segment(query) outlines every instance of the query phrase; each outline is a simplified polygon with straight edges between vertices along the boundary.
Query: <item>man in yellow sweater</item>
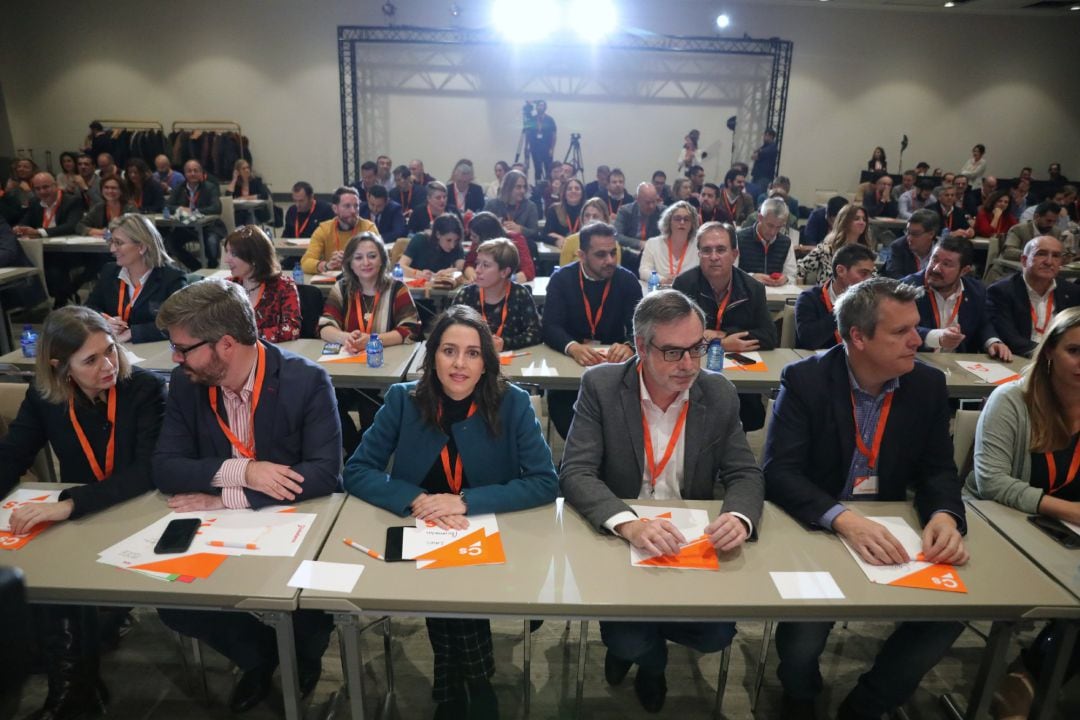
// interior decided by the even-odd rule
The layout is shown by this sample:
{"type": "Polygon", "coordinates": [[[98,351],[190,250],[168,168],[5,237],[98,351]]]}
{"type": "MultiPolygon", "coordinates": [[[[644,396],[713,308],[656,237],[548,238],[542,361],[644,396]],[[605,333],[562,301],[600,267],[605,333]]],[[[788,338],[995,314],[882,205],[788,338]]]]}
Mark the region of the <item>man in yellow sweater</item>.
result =
{"type": "Polygon", "coordinates": [[[318,274],[342,269],[344,249],[350,238],[362,232],[370,232],[378,235],[378,230],[374,223],[359,217],[360,197],[355,188],[342,186],[333,193],[332,204],[336,218],[320,223],[312,235],[309,246],[301,260],[302,270],[308,274],[318,274]]]}

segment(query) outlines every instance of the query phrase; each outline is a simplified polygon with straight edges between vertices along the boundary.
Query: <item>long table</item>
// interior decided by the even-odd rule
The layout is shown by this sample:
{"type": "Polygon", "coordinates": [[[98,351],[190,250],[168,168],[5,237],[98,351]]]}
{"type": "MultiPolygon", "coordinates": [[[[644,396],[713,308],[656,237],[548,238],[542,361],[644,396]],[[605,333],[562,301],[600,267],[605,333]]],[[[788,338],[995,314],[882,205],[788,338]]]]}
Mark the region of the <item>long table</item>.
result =
{"type": "MultiPolygon", "coordinates": [[[[286,584],[302,561],[316,558],[345,499],[342,493],[297,503],[298,511],[316,513],[319,517],[294,557],[230,557],[216,573],[191,583],[165,582],[134,572],[126,572],[97,562],[98,553],[160,519],[169,512],[165,497],[155,491],[87,517],[57,524],[18,550],[4,556],[4,560],[18,565],[25,573],[28,599],[32,603],[161,607],[196,610],[221,610],[258,613],[261,620],[276,630],[287,719],[297,720],[301,717],[292,612],[298,608],[299,591],[286,584]]],[[[68,486],[48,483],[29,483],[19,487],[49,490],[68,486]]]]}
{"type": "MultiPolygon", "coordinates": [[[[768,502],[758,527],[760,539],[722,557],[719,573],[630,567],[625,540],[595,532],[573,509],[552,505],[499,516],[499,528],[506,556],[506,563],[451,570],[418,571],[412,563],[389,563],[373,560],[342,543],[345,536],[381,551],[386,527],[411,524],[411,518],[401,518],[350,496],[330,532],[319,560],[365,564],[365,573],[350,593],[303,590],[299,607],[332,612],[345,643],[346,671],[354,718],[363,717],[362,658],[359,643],[360,616],[436,616],[573,620],[764,621],[856,620],[871,621],[928,620],[990,621],[994,623],[968,708],[968,717],[983,717],[1004,664],[1004,657],[1015,623],[1023,619],[1080,618],[1080,601],[1040,571],[975,513],[969,514],[966,542],[973,559],[958,571],[968,590],[966,594],[897,588],[870,583],[834,534],[810,531],[768,502]],[[829,571],[846,597],[839,600],[783,600],[771,581],[769,571],[829,571]]],[[[917,518],[909,502],[855,503],[847,505],[867,515],[901,516],[918,528],[917,518]]],[[[719,510],[720,502],[664,501],[651,504],[705,508],[713,515],[719,510]]],[[[583,630],[578,660],[578,699],[580,703],[586,634],[583,630]]]]}

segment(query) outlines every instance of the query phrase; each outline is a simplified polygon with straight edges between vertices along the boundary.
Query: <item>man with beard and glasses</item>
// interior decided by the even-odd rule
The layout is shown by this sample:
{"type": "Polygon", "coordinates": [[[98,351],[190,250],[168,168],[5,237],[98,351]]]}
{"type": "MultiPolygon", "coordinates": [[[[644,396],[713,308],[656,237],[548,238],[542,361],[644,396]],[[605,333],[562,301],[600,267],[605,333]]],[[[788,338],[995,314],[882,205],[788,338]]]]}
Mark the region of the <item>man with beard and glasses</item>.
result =
{"type": "Polygon", "coordinates": [[[336,218],[320,223],[312,234],[310,243],[301,260],[302,270],[308,274],[323,273],[327,271],[341,270],[345,245],[355,235],[368,232],[378,235],[378,229],[371,221],[360,218],[360,194],[354,187],[342,186],[335,191],[332,197],[332,207],[336,218]]]}

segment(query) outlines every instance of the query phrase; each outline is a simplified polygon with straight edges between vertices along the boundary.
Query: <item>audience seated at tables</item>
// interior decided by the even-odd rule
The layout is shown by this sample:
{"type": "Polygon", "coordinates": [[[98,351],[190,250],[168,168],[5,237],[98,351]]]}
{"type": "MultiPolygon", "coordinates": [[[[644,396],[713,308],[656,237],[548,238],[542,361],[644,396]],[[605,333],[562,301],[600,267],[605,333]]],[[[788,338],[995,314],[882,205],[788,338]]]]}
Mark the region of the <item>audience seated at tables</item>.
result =
{"type": "MultiPolygon", "coordinates": [[[[1066,207],[1065,187],[1056,189],[1056,190],[1046,199],[1058,205],[1061,209],[1055,224],[1055,228],[1062,234],[1069,229],[1070,219],[1066,207]]],[[[1037,206],[1029,206],[1020,217],[1018,222],[1022,223],[1030,221],[1034,216],[1037,206]]]]}
{"type": "Polygon", "coordinates": [[[972,205],[977,209],[981,206],[990,195],[997,191],[997,180],[995,176],[983,176],[978,187],[972,189],[969,193],[972,205]]]}
{"type": "Polygon", "coordinates": [[[494,213],[501,221],[506,232],[522,234],[530,243],[530,249],[539,239],[539,215],[536,205],[527,198],[528,183],[524,173],[518,170],[510,170],[504,177],[498,198],[485,201],[484,211],[494,213]]]}
{"type": "Polygon", "coordinates": [[[994,237],[1003,238],[1017,221],[1009,211],[1010,200],[1007,191],[996,191],[990,194],[978,209],[975,217],[974,230],[976,237],[994,237]]]}
{"type": "MultiPolygon", "coordinates": [[[[100,190],[100,177],[97,173],[93,158],[88,155],[80,155],[77,160],[78,183],[85,209],[102,200],[100,190]]],[[[181,175],[181,183],[184,177],[181,175]]]]}
{"type": "Polygon", "coordinates": [[[507,238],[518,250],[518,262],[511,279],[519,283],[531,281],[536,277],[536,267],[530,254],[527,242],[520,233],[506,233],[498,219],[494,214],[485,211],[476,214],[470,223],[467,231],[471,246],[465,257],[464,277],[467,282],[474,282],[476,275],[477,250],[480,244],[488,240],[499,238],[507,238]]]}
{"type": "Polygon", "coordinates": [[[500,160],[495,163],[494,170],[495,178],[485,186],[484,194],[485,200],[497,198],[500,190],[503,178],[510,169],[510,165],[506,161],[500,160]]]}
{"type": "MultiPolygon", "coordinates": [[[[1036,348],[1030,368],[1021,379],[995,388],[979,416],[974,445],[974,469],[967,479],[966,489],[977,497],[995,501],[1030,515],[1039,515],[1080,524],[1080,484],[1076,483],[1076,459],[1080,429],[1080,396],[1075,349],[1080,346],[1080,309],[1073,307],[1058,314],[1045,330],[1045,335],[1036,348]]],[[[1046,625],[1028,648],[1023,649],[994,693],[991,710],[997,718],[1027,718],[1041,677],[1050,670],[1050,656],[1065,627],[1057,620],[1046,625]]],[[[1080,651],[1075,650],[1065,662],[1063,682],[1068,683],[1080,670],[1080,651]]],[[[1043,698],[1052,707],[1058,698],[1043,698]]]]}
{"type": "Polygon", "coordinates": [[[473,282],[459,289],[455,295],[452,304],[468,305],[479,312],[490,328],[497,351],[514,350],[542,343],[539,316],[531,293],[527,287],[514,281],[519,266],[519,248],[510,240],[501,237],[483,241],[476,248],[476,258],[473,282]]]}
{"type": "Polygon", "coordinates": [[[566,237],[579,231],[581,226],[581,212],[584,202],[584,186],[578,178],[568,178],[562,185],[559,201],[547,209],[545,214],[544,241],[562,248],[566,237]]]}
{"type": "Polygon", "coordinates": [[[421,187],[425,187],[432,182],[436,182],[436,178],[426,173],[422,160],[418,159],[413,159],[407,164],[413,181],[421,187]]]}
{"type": "Polygon", "coordinates": [[[1037,198],[1033,198],[1030,189],[1030,178],[1020,177],[1013,186],[1009,189],[1011,200],[1011,204],[1012,212],[1015,217],[1020,218],[1030,205],[1035,204],[1037,198]]]}
{"type": "MultiPolygon", "coordinates": [[[[271,199],[271,194],[262,178],[253,174],[251,165],[247,160],[240,158],[234,163],[232,179],[226,187],[226,194],[238,200],[260,200],[267,201],[271,199]]],[[[235,222],[238,227],[247,224],[264,224],[270,222],[273,217],[271,209],[264,204],[253,209],[234,207],[235,222]]]]}
{"type": "Polygon", "coordinates": [[[1051,201],[1045,201],[1038,204],[1030,220],[1025,222],[1018,222],[1007,231],[1005,242],[1001,250],[1000,257],[1007,260],[1018,260],[1022,250],[1031,239],[1044,235],[1051,235],[1057,238],[1061,239],[1061,231],[1058,226],[1061,209],[1060,205],[1051,201]]]}
{"type": "MultiPolygon", "coordinates": [[[[642,182],[637,186],[635,202],[620,206],[614,221],[619,245],[632,250],[641,251],[649,238],[658,236],[660,232],[659,221],[663,207],[655,187],[649,183],[642,182]]],[[[601,199],[604,203],[604,209],[607,210],[607,202],[601,199]]]]}
{"type": "Polygon", "coordinates": [[[59,158],[60,166],[60,170],[55,177],[58,187],[66,193],[71,194],[77,194],[81,192],[79,185],[79,175],[77,169],[77,162],[78,156],[75,152],[66,151],[60,153],[59,158]]]}
{"type": "Polygon", "coordinates": [[[988,311],[996,333],[1015,355],[1030,357],[1038,343],[1043,339],[1055,314],[1080,304],[1080,286],[1059,277],[1064,258],[1064,247],[1060,240],[1051,236],[1041,236],[1028,241],[1021,255],[1022,270],[990,285],[987,291],[988,311]]]}
{"type": "Polygon", "coordinates": [[[648,282],[653,271],[657,272],[661,285],[670,286],[680,274],[698,266],[699,262],[697,250],[694,243],[699,223],[697,214],[689,203],[681,201],[666,208],[661,215],[659,222],[659,234],[648,239],[642,251],[638,275],[644,281],[648,282]]]}
{"type": "Polygon", "coordinates": [[[292,188],[292,198],[293,204],[286,210],[282,238],[310,238],[320,223],[336,218],[333,208],[330,204],[315,198],[313,186],[305,181],[297,181],[292,188]]]}
{"type": "MultiPolygon", "coordinates": [[[[7,309],[35,307],[46,299],[46,292],[37,274],[8,284],[0,291],[0,305],[7,309]]],[[[34,267],[11,227],[4,218],[0,215],[0,268],[34,267]]]]}
{"type": "Polygon", "coordinates": [[[856,243],[845,245],[834,253],[831,260],[831,278],[801,292],[796,301],[794,312],[796,348],[811,350],[827,349],[842,343],[837,327],[834,306],[836,301],[850,286],[873,276],[875,272],[875,255],[867,246],[856,243]]]}
{"type": "Polygon", "coordinates": [[[354,187],[343,186],[334,191],[332,198],[332,208],[335,218],[319,223],[312,235],[310,242],[301,259],[301,267],[306,274],[314,274],[341,270],[343,265],[344,248],[351,238],[358,234],[368,232],[377,234],[377,227],[372,223],[359,217],[360,198],[354,187]]]}
{"type": "Polygon", "coordinates": [[[485,202],[483,187],[473,181],[475,176],[473,164],[467,160],[460,160],[453,168],[450,182],[447,187],[448,192],[447,209],[463,216],[467,211],[478,212],[483,210],[485,202]]]}
{"type": "Polygon", "coordinates": [[[466,281],[463,273],[465,261],[465,253],[463,247],[464,231],[462,222],[457,215],[448,212],[436,218],[430,230],[413,235],[399,262],[405,276],[409,278],[420,278],[445,284],[458,285],[466,281]]]}
{"type": "Polygon", "coordinates": [[[186,275],[166,252],[161,236],[150,219],[140,214],[128,213],[110,222],[108,244],[115,261],[104,264],[85,305],[101,313],[107,318],[113,334],[119,341],[136,343],[160,341],[165,338],[155,324],[157,313],[165,300],[187,284],[186,275]]]}
{"type": "MultiPolygon", "coordinates": [[[[607,203],[601,198],[593,197],[585,202],[582,211],[582,228],[594,222],[610,223],[611,219],[608,213],[607,203]]],[[[568,265],[577,260],[580,247],[580,231],[567,237],[561,249],[558,266],[568,265]]],[[[622,244],[617,244],[617,252],[616,259],[618,264],[622,265],[622,244]]]]}
{"type": "Polygon", "coordinates": [[[367,194],[367,202],[362,205],[359,212],[360,217],[375,224],[378,233],[385,243],[391,244],[398,239],[407,235],[406,223],[399,204],[390,200],[386,188],[380,185],[370,189],[367,194]]]}
{"type": "Polygon", "coordinates": [[[585,185],[585,192],[587,200],[599,196],[606,189],[610,175],[611,169],[608,165],[597,165],[595,179],[585,185]]]}
{"type": "MultiPolygon", "coordinates": [[[[187,161],[184,165],[185,182],[175,187],[169,197],[167,204],[174,215],[181,208],[191,211],[198,211],[205,215],[217,215],[221,214],[220,188],[216,182],[208,181],[205,171],[199,161],[193,159],[187,161]]],[[[201,267],[199,260],[187,250],[186,244],[197,237],[194,229],[181,227],[172,229],[168,237],[174,255],[190,269],[195,270],[201,267]]],[[[214,268],[218,267],[220,250],[220,238],[225,235],[223,222],[218,221],[203,228],[204,249],[208,266],[214,268]]]]}
{"type": "Polygon", "coordinates": [[[130,202],[123,180],[115,175],[108,175],[101,178],[101,193],[104,200],[95,204],[83,214],[75,229],[75,234],[82,236],[97,237],[105,237],[110,223],[125,213],[138,213],[138,208],[130,202]]]}
{"type": "Polygon", "coordinates": [[[377,178],[377,166],[375,162],[371,161],[365,161],[360,165],[361,180],[350,184],[357,192],[360,199],[361,203],[366,202],[368,190],[375,186],[380,184],[377,178]]]}
{"type": "MultiPolygon", "coordinates": [[[[578,261],[562,266],[549,280],[542,322],[542,337],[548,346],[569,356],[581,366],[588,367],[605,362],[622,362],[631,356],[632,318],[635,307],[642,297],[642,289],[637,277],[617,263],[618,247],[614,228],[607,223],[593,222],[580,231],[578,261]],[[598,345],[609,346],[605,352],[598,345]]],[[[571,424],[575,393],[571,391],[549,391],[548,396],[549,415],[559,434],[565,438],[571,424]]]]}
{"type": "MultiPolygon", "coordinates": [[[[471,517],[488,513],[507,513],[553,503],[558,493],[558,478],[527,392],[510,384],[500,375],[500,362],[488,326],[473,308],[454,305],[438,319],[427,344],[419,381],[390,386],[383,406],[357,452],[348,461],[344,471],[344,487],[349,493],[403,518],[425,520],[447,529],[465,529],[471,517]]],[[[496,668],[489,620],[443,617],[426,619],[434,657],[432,698],[437,702],[436,718],[498,718],[498,701],[489,680],[496,668]]]]}
{"type": "Polygon", "coordinates": [[[170,158],[164,154],[159,154],[154,159],[155,171],[152,177],[159,185],[162,190],[163,194],[168,195],[178,186],[184,182],[184,175],[172,168],[170,158]]]}
{"type": "Polygon", "coordinates": [[[302,325],[298,291],[293,278],[287,274],[283,273],[272,242],[260,227],[253,225],[245,225],[227,236],[224,242],[224,263],[231,273],[230,280],[239,284],[243,287],[255,311],[256,323],[261,339],[271,343],[285,342],[299,339],[302,325]]]}
{"type": "Polygon", "coordinates": [[[886,173],[876,173],[862,196],[862,204],[872,218],[897,218],[899,213],[898,203],[892,199],[893,179],[886,173]]]}
{"type": "Polygon", "coordinates": [[[913,170],[908,169],[901,176],[901,184],[894,187],[892,191],[891,200],[899,202],[901,196],[909,192],[914,189],[917,183],[918,174],[913,170]]]}
{"type": "Polygon", "coordinates": [[[402,208],[402,212],[407,222],[410,221],[415,210],[424,208],[427,203],[426,187],[415,182],[408,167],[403,165],[397,167],[393,170],[394,188],[389,191],[389,199],[399,204],[402,208]]]}
{"type": "Polygon", "coordinates": [[[408,234],[412,235],[429,230],[435,219],[448,212],[447,203],[447,189],[441,182],[433,181],[426,186],[424,195],[426,200],[424,207],[416,209],[412,212],[407,225],[408,234]]]}
{"type": "MultiPolygon", "coordinates": [[[[717,184],[706,182],[702,187],[696,199],[688,196],[678,198],[691,203],[698,212],[701,223],[714,222],[722,222],[733,223],[733,218],[720,202],[722,190],[717,184]]],[[[677,195],[684,195],[680,191],[677,195]]]]}
{"type": "MultiPolygon", "coordinates": [[[[965,511],[949,431],[950,410],[943,372],[917,361],[919,313],[914,304],[918,290],[889,278],[871,278],[849,288],[837,301],[836,314],[843,345],[784,367],[765,446],[764,463],[766,497],[803,524],[836,533],[846,540],[863,561],[872,565],[896,564],[910,560],[901,543],[886,528],[845,505],[845,501],[906,501],[911,491],[922,528],[922,554],[928,562],[962,566],[969,558],[962,536],[966,531],[965,511]]],[[[936,665],[964,628],[961,622],[906,622],[899,623],[873,662],[841,704],[837,718],[879,718],[905,703],[926,673],[936,665]]],[[[784,693],[781,718],[817,718],[815,701],[824,687],[818,663],[833,622],[782,622],[777,629],[778,674],[784,693]]]]}
{"type": "Polygon", "coordinates": [[[616,216],[621,207],[632,202],[633,198],[625,191],[626,181],[624,172],[619,168],[613,168],[610,172],[608,178],[608,182],[604,190],[598,195],[607,203],[610,216],[616,216]]]}
{"type": "Polygon", "coordinates": [[[143,159],[135,157],[128,160],[125,167],[124,179],[126,192],[130,202],[136,207],[138,212],[146,214],[153,214],[160,213],[164,207],[165,197],[160,185],[152,179],[152,174],[148,165],[143,159]]]}
{"type": "Polygon", "coordinates": [[[839,195],[830,198],[824,206],[819,206],[812,211],[806,224],[800,232],[799,243],[796,249],[796,254],[804,254],[823,241],[828,233],[833,229],[836,217],[841,209],[850,202],[844,197],[839,195]]]}
{"type": "Polygon", "coordinates": [[[951,235],[971,239],[975,234],[974,229],[969,226],[968,220],[963,210],[957,205],[957,195],[955,186],[947,184],[938,188],[935,194],[937,201],[929,205],[925,208],[938,215],[940,226],[940,237],[946,237],[951,235]]]}
{"type": "Polygon", "coordinates": [[[667,205],[672,204],[674,200],[671,187],[667,183],[667,176],[665,172],[661,170],[656,170],[653,174],[651,180],[652,185],[656,189],[659,200],[662,205],[667,205]]]}
{"type": "MultiPolygon", "coordinates": [[[[44,172],[33,175],[31,181],[35,199],[23,212],[18,223],[11,228],[18,237],[57,237],[74,235],[84,209],[82,197],[78,195],[67,195],[58,188],[52,175],[44,172]]],[[[53,298],[55,308],[61,307],[73,299],[79,300],[76,294],[83,281],[96,273],[101,262],[100,253],[63,253],[49,259],[44,268],[49,295],[53,298]]]]}
{"type": "Polygon", "coordinates": [[[850,244],[859,244],[868,248],[872,245],[869,236],[869,222],[866,209],[860,206],[848,204],[841,209],[834,224],[833,230],[828,234],[823,242],[817,245],[804,257],[797,262],[797,280],[799,284],[823,284],[831,279],[832,257],[838,250],[850,244]]]}
{"type": "MultiPolygon", "coordinates": [[[[57,502],[25,504],[12,512],[9,524],[14,535],[25,535],[42,523],[64,523],[100,512],[153,489],[151,457],[160,432],[165,402],[165,383],[157,374],[130,365],[108,322],[98,313],[83,307],[65,307],[47,316],[38,342],[35,377],[6,435],[0,439],[0,497],[6,496],[30,468],[39,452],[45,449],[58,459],[61,478],[70,485],[62,490],[57,502]]],[[[36,627],[49,689],[38,718],[73,718],[102,712],[109,693],[99,673],[98,639],[87,636],[82,619],[84,608],[72,605],[44,605],[36,607],[36,627]]],[[[77,523],[71,530],[91,543],[91,532],[82,533],[77,523]]]]}
{"type": "Polygon", "coordinates": [[[788,236],[781,231],[787,226],[788,208],[781,198],[770,198],[761,204],[754,223],[737,231],[737,242],[739,251],[738,266],[767,286],[778,286],[796,282],[797,268],[794,253],[794,244],[788,236]]]}
{"type": "Polygon", "coordinates": [[[939,216],[930,209],[916,210],[908,220],[904,234],[891,243],[887,249],[888,255],[882,275],[895,279],[900,279],[924,269],[927,265],[936,238],[939,225],[939,216]]]}
{"type": "Polygon", "coordinates": [[[757,206],[770,197],[779,197],[783,198],[789,209],[789,219],[788,224],[790,228],[796,228],[799,217],[799,205],[798,200],[791,196],[791,182],[789,178],[785,176],[778,176],[769,183],[767,188],[757,196],[756,201],[757,206]]]}
{"type": "Polygon", "coordinates": [[[33,178],[39,171],[35,162],[28,158],[18,158],[11,162],[10,169],[11,173],[0,196],[0,214],[13,226],[17,224],[34,202],[33,178]]]}
{"type": "MultiPolygon", "coordinates": [[[[644,522],[628,504],[634,500],[724,500],[722,510],[703,530],[716,553],[733,553],[758,532],[763,502],[762,476],[737,417],[738,405],[733,387],[722,375],[701,371],[701,359],[708,348],[702,337],[706,317],[690,298],[675,290],[661,290],[646,297],[637,305],[632,319],[636,357],[588,369],[582,378],[573,427],[567,440],[560,472],[561,489],[567,501],[599,533],[616,535],[649,556],[678,554],[680,547],[690,542],[673,523],[661,518],[644,522]]],[[[605,678],[610,685],[619,685],[633,666],[639,665],[633,686],[640,702],[647,712],[659,713],[665,703],[669,640],[705,652],[718,652],[731,644],[736,630],[732,622],[665,622],[645,621],[600,621],[602,638],[606,647],[605,678]]]]}
{"type": "Polygon", "coordinates": [[[394,182],[392,174],[392,159],[386,155],[381,155],[376,158],[377,172],[376,177],[379,183],[389,192],[394,186],[394,182]]]}
{"type": "Polygon", "coordinates": [[[941,239],[934,247],[925,270],[903,278],[902,282],[926,290],[916,302],[920,317],[918,331],[924,342],[920,350],[971,353],[985,352],[992,358],[1010,361],[1013,355],[1007,345],[996,336],[987,306],[985,286],[971,274],[974,252],[971,240],[952,235],[941,239]]]}
{"type": "Polygon", "coordinates": [[[916,186],[901,196],[897,202],[898,208],[897,219],[908,220],[914,212],[928,207],[938,202],[932,193],[932,181],[918,181],[916,186]]]}
{"type": "MultiPolygon", "coordinates": [[[[746,173],[740,168],[733,167],[725,174],[723,187],[719,196],[720,205],[737,227],[741,227],[747,220],[753,216],[755,207],[754,200],[745,190],[746,182],[746,173]]],[[[703,221],[712,221],[714,217],[703,217],[703,221]]],[[[722,217],[716,219],[723,221],[722,217]]]]}

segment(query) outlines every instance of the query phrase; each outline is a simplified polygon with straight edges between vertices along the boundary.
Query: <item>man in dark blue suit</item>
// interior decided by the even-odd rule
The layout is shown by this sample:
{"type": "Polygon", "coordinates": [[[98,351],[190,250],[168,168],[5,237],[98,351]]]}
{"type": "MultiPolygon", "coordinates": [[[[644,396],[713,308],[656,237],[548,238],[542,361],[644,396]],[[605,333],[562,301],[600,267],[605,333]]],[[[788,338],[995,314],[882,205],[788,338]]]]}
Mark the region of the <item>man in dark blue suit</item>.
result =
{"type": "Polygon", "coordinates": [[[359,212],[360,217],[369,220],[375,224],[384,243],[390,244],[407,234],[406,223],[401,205],[389,199],[388,192],[385,187],[379,186],[380,190],[373,186],[367,192],[367,202],[362,205],[359,212]]]}
{"type": "MultiPolygon", "coordinates": [[[[156,324],[168,333],[178,367],[172,373],[165,420],[154,455],[154,481],[159,490],[170,495],[169,507],[178,512],[261,507],[327,495],[341,488],[341,434],[333,388],[325,371],[308,360],[260,342],[253,310],[240,285],[210,278],[176,292],[160,308],[156,324]]],[[[278,660],[274,631],[248,614],[217,611],[158,610],[162,621],[174,630],[201,639],[237,664],[242,671],[229,705],[235,713],[249,710],[267,695],[278,660]]],[[[294,614],[301,694],[309,694],[317,682],[332,623],[326,614],[302,611],[294,614]]]]}
{"type": "Polygon", "coordinates": [[[836,301],[850,286],[875,275],[875,255],[870,249],[857,243],[851,243],[841,248],[834,254],[832,262],[832,279],[826,283],[809,288],[800,293],[795,303],[796,348],[816,350],[831,348],[841,342],[833,310],[836,301]]]}
{"type": "Polygon", "coordinates": [[[950,352],[967,353],[987,352],[989,356],[1008,362],[1013,358],[1009,347],[995,335],[986,300],[986,290],[982,282],[970,275],[974,251],[970,240],[953,235],[942,239],[935,247],[925,270],[905,277],[901,282],[926,289],[917,302],[920,319],[918,331],[924,342],[922,350],[926,351],[939,349],[950,352]]]}
{"type": "MultiPolygon", "coordinates": [[[[917,331],[916,289],[889,278],[875,277],[854,285],[837,299],[836,315],[843,344],[784,368],[765,447],[764,464],[766,497],[802,523],[839,534],[870,565],[902,563],[910,559],[900,542],[884,527],[844,505],[847,500],[904,501],[910,488],[922,527],[922,552],[928,562],[960,565],[968,559],[962,536],[966,529],[965,514],[949,431],[950,413],[944,375],[940,371],[915,361],[921,338],[917,331]]],[[[964,628],[959,622],[901,622],[840,707],[838,718],[878,718],[903,704],[964,628]]],[[[778,674],[784,689],[784,718],[816,718],[815,701],[823,686],[818,662],[832,626],[830,622],[781,623],[777,630],[778,674]]]]}

